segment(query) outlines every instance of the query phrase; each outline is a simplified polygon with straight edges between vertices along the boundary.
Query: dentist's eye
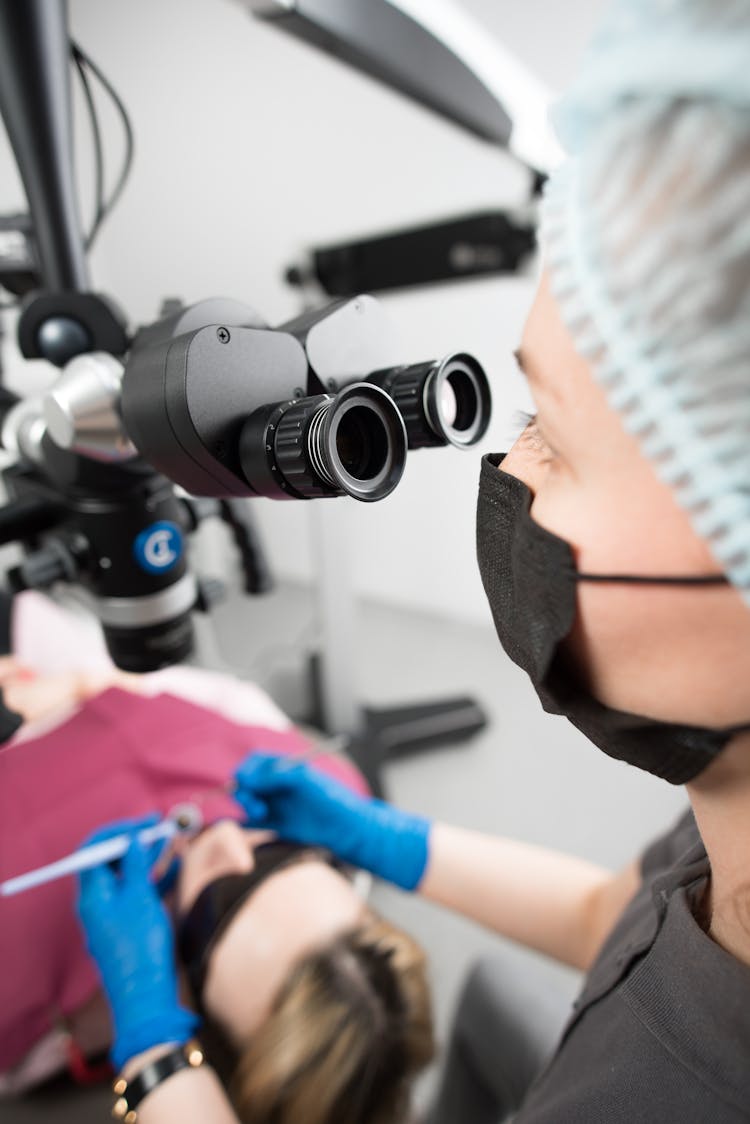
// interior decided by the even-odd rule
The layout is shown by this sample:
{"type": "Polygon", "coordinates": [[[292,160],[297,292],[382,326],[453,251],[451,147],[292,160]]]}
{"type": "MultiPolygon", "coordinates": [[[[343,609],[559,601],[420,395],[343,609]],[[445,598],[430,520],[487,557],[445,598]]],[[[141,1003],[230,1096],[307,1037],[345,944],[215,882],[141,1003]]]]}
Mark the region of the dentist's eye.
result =
{"type": "Polygon", "coordinates": [[[549,463],[554,460],[557,454],[549,445],[539,427],[538,415],[529,413],[525,411],[516,411],[513,418],[512,424],[514,431],[513,442],[522,439],[527,442],[542,459],[542,463],[549,463]]]}
{"type": "Polygon", "coordinates": [[[516,410],[511,421],[511,434],[513,441],[518,440],[523,433],[531,427],[536,425],[537,415],[523,410],[516,410]]]}

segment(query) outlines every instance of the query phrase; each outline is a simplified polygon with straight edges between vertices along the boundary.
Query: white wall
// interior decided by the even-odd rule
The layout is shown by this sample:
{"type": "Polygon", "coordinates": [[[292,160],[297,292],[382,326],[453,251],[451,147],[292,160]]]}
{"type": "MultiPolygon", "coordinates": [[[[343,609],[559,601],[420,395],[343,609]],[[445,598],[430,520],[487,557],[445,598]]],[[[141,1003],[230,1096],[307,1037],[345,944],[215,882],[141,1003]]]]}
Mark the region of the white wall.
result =
{"type": "MultiPolygon", "coordinates": [[[[92,252],[94,286],[116,297],[135,324],[153,319],[165,295],[192,301],[222,294],[249,302],[273,324],[297,312],[297,298],[281,281],[283,269],[304,246],[482,208],[522,203],[526,179],[507,157],[366,78],[248,17],[233,0],[71,0],[71,31],[112,80],[131,113],[136,137],[136,159],[131,182],[92,252]]],[[[466,619],[487,620],[473,554],[473,518],[480,453],[506,444],[511,416],[527,399],[508,352],[516,344],[533,289],[532,277],[444,285],[385,298],[401,341],[404,361],[428,358],[456,349],[472,351],[488,369],[495,400],[495,419],[481,447],[469,452],[430,450],[411,454],[403,481],[389,499],[371,506],[344,500],[349,548],[354,586],[363,594],[466,619]]],[[[547,0],[464,0],[463,5],[556,89],[567,83],[602,0],[581,0],[563,5],[547,0]]],[[[309,530],[313,504],[254,501],[277,576],[307,580],[314,572],[309,530]]],[[[0,212],[22,204],[22,195],[7,146],[0,148],[0,212]]],[[[91,196],[90,148],[79,97],[77,101],[79,175],[85,211],[91,196]]],[[[110,168],[117,167],[119,135],[115,118],[102,101],[110,168]]]]}

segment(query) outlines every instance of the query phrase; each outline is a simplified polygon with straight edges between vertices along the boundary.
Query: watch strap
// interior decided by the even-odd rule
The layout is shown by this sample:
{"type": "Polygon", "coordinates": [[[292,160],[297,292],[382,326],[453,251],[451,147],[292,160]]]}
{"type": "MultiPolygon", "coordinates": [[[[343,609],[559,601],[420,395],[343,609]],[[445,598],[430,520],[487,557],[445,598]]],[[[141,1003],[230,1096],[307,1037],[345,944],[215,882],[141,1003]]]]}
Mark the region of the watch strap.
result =
{"type": "Polygon", "coordinates": [[[112,1116],[126,1124],[135,1124],[137,1117],[137,1107],[150,1092],[171,1076],[183,1069],[200,1067],[204,1061],[204,1055],[201,1047],[194,1039],[185,1044],[177,1046],[147,1065],[128,1081],[120,1075],[113,1084],[113,1091],[117,1098],[112,1110],[112,1116]]]}

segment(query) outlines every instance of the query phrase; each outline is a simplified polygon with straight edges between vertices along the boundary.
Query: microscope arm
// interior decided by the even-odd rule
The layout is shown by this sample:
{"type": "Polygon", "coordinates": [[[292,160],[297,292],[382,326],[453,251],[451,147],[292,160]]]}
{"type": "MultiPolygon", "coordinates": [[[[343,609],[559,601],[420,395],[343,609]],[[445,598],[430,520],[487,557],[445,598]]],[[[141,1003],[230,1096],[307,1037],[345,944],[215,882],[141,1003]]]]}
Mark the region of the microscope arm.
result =
{"type": "Polygon", "coordinates": [[[501,146],[540,175],[547,174],[560,159],[560,150],[546,117],[552,92],[511,53],[451,0],[240,0],[244,7],[261,20],[319,48],[416,101],[486,141],[501,146]]]}

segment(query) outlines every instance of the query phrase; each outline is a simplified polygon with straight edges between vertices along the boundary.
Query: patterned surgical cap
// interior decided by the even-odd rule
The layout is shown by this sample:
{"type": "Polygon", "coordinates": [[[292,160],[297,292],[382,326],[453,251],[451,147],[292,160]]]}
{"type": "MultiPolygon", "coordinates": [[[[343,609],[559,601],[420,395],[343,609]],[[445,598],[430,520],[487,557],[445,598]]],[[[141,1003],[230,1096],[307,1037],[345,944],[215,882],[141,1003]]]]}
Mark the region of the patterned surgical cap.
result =
{"type": "Polygon", "coordinates": [[[554,112],[556,128],[570,156],[546,184],[542,224],[543,240],[553,290],[579,353],[586,357],[626,428],[637,436],[661,478],[669,484],[725,572],[750,604],[750,0],[617,0],[593,41],[578,79],[554,112]]]}

